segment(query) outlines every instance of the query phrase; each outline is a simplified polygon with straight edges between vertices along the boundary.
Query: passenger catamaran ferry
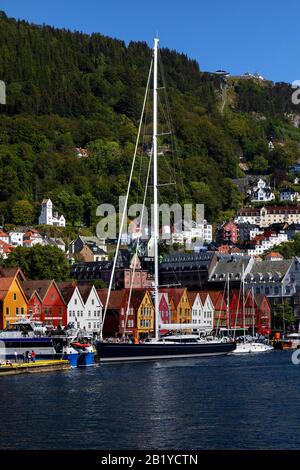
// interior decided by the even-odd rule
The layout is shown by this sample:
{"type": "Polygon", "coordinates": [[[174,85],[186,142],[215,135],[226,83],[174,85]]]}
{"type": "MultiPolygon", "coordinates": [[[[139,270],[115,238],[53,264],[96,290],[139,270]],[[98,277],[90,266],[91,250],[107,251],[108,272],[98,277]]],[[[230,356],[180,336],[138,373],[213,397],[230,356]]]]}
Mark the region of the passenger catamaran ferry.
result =
{"type": "Polygon", "coordinates": [[[158,250],[159,230],[158,195],[158,164],[157,160],[158,152],[158,140],[157,121],[158,111],[157,107],[158,97],[158,45],[159,39],[154,39],[153,57],[151,62],[141,118],[133,160],[122,218],[119,230],[119,236],[109,286],[103,317],[102,328],[104,323],[115,271],[117,256],[120,246],[122,232],[127,211],[128,199],[139,138],[141,126],[143,120],[146,100],[148,93],[150,80],[153,66],[153,122],[152,145],[150,160],[149,165],[153,159],[153,207],[154,216],[153,231],[154,253],[154,284],[153,288],[154,294],[155,318],[155,337],[149,341],[141,342],[137,344],[125,342],[104,342],[102,336],[102,330],[100,333],[101,340],[96,343],[97,354],[101,362],[136,361],[142,360],[165,359],[177,358],[181,357],[188,358],[193,357],[223,355],[232,352],[236,347],[235,342],[224,342],[217,340],[210,341],[201,339],[196,335],[188,336],[183,334],[164,337],[160,336],[160,329],[167,330],[174,330],[179,331],[184,329],[189,330],[196,329],[194,324],[167,324],[160,325],[159,300],[158,250]]]}
{"type": "Polygon", "coordinates": [[[46,335],[46,331],[41,322],[32,321],[27,319],[20,319],[19,321],[9,326],[6,330],[0,331],[0,359],[10,359],[8,360],[22,359],[26,353],[34,351],[36,355],[36,360],[49,359],[65,359],[69,361],[72,367],[86,367],[94,364],[94,350],[90,342],[80,342],[78,339],[78,331],[69,330],[68,334],[46,335]]]}

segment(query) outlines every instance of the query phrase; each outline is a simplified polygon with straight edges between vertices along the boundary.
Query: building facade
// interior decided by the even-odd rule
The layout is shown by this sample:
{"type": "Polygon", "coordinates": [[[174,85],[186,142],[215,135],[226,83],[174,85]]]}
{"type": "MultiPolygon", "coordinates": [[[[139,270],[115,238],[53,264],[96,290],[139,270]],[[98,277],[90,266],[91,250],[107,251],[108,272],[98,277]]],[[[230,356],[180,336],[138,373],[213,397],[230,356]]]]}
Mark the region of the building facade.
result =
{"type": "Polygon", "coordinates": [[[257,225],[260,227],[264,228],[268,227],[273,224],[283,223],[292,224],[296,224],[300,223],[300,206],[267,206],[259,208],[254,208],[248,207],[238,210],[237,216],[235,219],[236,224],[243,223],[248,223],[257,225]]]}

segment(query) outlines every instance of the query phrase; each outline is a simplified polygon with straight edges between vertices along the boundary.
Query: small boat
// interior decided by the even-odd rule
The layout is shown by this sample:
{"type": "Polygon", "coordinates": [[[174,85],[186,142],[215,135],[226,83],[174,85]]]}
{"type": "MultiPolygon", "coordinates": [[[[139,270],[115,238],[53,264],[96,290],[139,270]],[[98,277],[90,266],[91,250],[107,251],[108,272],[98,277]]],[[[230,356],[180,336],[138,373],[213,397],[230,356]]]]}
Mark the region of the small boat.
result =
{"type": "Polygon", "coordinates": [[[83,367],[85,363],[88,365],[94,360],[94,351],[92,346],[88,342],[88,348],[75,348],[72,343],[78,341],[78,331],[74,330],[66,331],[58,330],[47,336],[45,327],[43,327],[41,322],[30,321],[30,319],[22,318],[15,323],[10,325],[6,330],[0,331],[0,358],[10,360],[21,360],[34,351],[36,356],[36,361],[58,359],[68,360],[72,367],[83,367]]]}
{"type": "Polygon", "coordinates": [[[94,357],[95,353],[94,348],[91,343],[72,342],[71,345],[77,351],[79,355],[77,359],[77,367],[87,367],[94,366],[94,357]]]}
{"type": "Polygon", "coordinates": [[[253,341],[247,342],[248,341],[244,342],[240,342],[242,343],[237,342],[236,349],[231,353],[234,354],[241,354],[269,352],[275,349],[271,346],[267,344],[253,341]]]}
{"type": "Polygon", "coordinates": [[[290,348],[292,349],[296,349],[300,348],[300,333],[291,333],[285,336],[285,340],[289,342],[290,344],[290,348]]]}
{"type": "MultiPolygon", "coordinates": [[[[244,268],[243,266],[242,281],[242,296],[243,318],[243,336],[238,338],[236,342],[236,349],[231,354],[238,354],[261,353],[269,352],[275,349],[270,345],[265,341],[255,340],[254,326],[255,322],[254,308],[252,308],[252,329],[253,327],[252,338],[250,335],[246,335],[245,320],[245,295],[244,272],[244,268]]],[[[254,291],[252,287],[252,297],[254,300],[254,291]]]]}

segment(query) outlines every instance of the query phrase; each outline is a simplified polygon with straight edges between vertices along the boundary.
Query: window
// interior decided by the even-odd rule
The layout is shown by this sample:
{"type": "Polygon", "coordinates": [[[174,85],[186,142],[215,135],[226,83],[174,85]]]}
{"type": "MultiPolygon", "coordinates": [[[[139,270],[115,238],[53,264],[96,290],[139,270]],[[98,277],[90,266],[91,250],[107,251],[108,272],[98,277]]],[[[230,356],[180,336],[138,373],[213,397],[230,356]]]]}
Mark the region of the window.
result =
{"type": "Polygon", "coordinates": [[[94,304],[94,300],[93,298],[91,303],[92,303],[93,306],[94,304]]]}
{"type": "Polygon", "coordinates": [[[13,293],[13,300],[17,300],[17,294],[15,293],[13,293]]]}
{"type": "Polygon", "coordinates": [[[89,321],[88,325],[88,329],[91,329],[91,323],[89,321]]]}
{"type": "Polygon", "coordinates": [[[74,299],[74,304],[77,305],[77,298],[74,299]]]}
{"type": "Polygon", "coordinates": [[[20,314],[19,313],[19,309],[20,308],[16,307],[16,315],[20,314]]]}
{"type": "Polygon", "coordinates": [[[6,307],[6,315],[9,315],[10,314],[10,310],[9,307],[6,307]]]}

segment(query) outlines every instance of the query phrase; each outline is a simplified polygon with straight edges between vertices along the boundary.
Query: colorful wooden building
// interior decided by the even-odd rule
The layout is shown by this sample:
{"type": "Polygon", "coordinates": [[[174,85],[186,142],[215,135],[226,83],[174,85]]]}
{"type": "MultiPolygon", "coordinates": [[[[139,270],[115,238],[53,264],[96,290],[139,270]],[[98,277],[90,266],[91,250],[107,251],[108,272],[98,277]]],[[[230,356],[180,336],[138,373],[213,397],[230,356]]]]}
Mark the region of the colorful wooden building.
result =
{"type": "Polygon", "coordinates": [[[4,329],[8,327],[8,325],[14,323],[19,319],[27,315],[27,299],[20,282],[16,276],[14,277],[6,277],[0,278],[0,329],[4,329]]]}
{"type": "Polygon", "coordinates": [[[188,296],[187,289],[185,288],[164,288],[159,290],[162,293],[167,293],[168,295],[170,305],[172,314],[172,323],[192,323],[191,307],[188,296]]]}
{"type": "Polygon", "coordinates": [[[63,297],[55,281],[53,280],[34,280],[32,281],[23,281],[21,284],[28,301],[28,313],[33,316],[33,318],[40,320],[47,325],[57,327],[58,325],[63,326],[67,326],[67,307],[63,297]]]}

